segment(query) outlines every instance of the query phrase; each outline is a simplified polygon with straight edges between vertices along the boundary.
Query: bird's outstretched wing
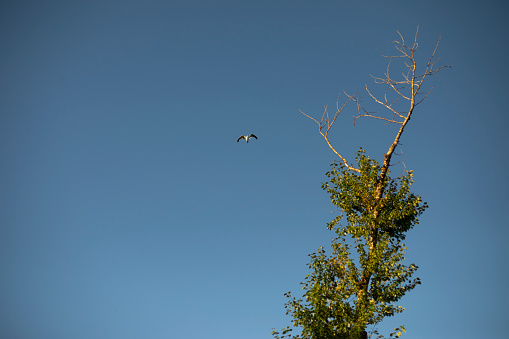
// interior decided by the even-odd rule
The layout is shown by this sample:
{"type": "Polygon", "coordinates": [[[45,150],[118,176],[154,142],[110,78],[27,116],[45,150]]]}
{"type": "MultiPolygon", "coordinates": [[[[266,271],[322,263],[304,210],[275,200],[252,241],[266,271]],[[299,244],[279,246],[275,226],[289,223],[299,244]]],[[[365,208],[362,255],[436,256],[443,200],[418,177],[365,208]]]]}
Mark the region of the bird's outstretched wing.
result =
{"type": "MultiPolygon", "coordinates": [[[[240,136],[237,141],[238,143],[241,139],[245,139],[247,137],[243,136],[240,136]]],[[[248,139],[246,139],[246,140],[247,140],[248,139]]]]}
{"type": "Polygon", "coordinates": [[[254,134],[250,134],[249,138],[250,137],[254,137],[256,140],[257,138],[254,134]]]}

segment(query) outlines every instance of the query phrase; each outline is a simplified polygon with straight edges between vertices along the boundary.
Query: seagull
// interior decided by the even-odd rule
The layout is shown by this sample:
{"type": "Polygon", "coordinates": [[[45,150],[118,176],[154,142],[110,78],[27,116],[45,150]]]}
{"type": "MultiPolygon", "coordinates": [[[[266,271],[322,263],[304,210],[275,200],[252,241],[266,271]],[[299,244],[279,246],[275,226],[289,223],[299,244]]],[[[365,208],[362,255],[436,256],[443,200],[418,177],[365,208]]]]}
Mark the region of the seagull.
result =
{"type": "Polygon", "coordinates": [[[245,136],[241,135],[238,139],[237,141],[238,143],[241,139],[245,139],[246,141],[246,143],[248,143],[250,138],[253,137],[256,139],[258,138],[253,134],[250,134],[248,137],[247,135],[245,136]]]}

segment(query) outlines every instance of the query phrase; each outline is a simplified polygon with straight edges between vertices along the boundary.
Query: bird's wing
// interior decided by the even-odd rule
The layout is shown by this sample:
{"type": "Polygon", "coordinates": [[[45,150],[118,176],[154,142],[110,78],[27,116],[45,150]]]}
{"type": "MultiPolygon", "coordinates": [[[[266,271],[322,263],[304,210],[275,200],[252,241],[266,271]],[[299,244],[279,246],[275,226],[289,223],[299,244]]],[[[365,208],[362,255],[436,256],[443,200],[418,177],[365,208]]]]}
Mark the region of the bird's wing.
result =
{"type": "Polygon", "coordinates": [[[238,143],[241,139],[245,139],[245,137],[244,136],[240,136],[237,141],[238,143]]]}
{"type": "Polygon", "coordinates": [[[253,134],[252,134],[248,137],[254,137],[256,139],[258,138],[253,134]]]}

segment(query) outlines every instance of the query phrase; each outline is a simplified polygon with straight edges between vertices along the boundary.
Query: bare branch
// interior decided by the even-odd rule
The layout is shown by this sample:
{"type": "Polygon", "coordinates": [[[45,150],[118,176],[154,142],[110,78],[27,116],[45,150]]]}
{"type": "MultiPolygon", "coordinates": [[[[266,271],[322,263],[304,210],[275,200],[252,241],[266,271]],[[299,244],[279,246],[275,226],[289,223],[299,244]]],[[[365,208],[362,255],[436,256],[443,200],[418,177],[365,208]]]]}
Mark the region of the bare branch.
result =
{"type": "MultiPolygon", "coordinates": [[[[339,156],[346,167],[353,171],[360,172],[359,170],[349,165],[346,160],[331,144],[328,137],[328,134],[333,124],[348,102],[352,101],[356,103],[358,115],[354,117],[354,125],[357,118],[365,117],[382,120],[389,124],[398,124],[400,126],[393,141],[384,155],[384,160],[380,175],[380,182],[384,181],[390,164],[391,158],[398,144],[402,134],[407,124],[410,119],[415,107],[427,99],[428,95],[432,92],[432,88],[426,92],[422,92],[422,87],[425,80],[428,76],[434,75],[443,69],[451,66],[443,66],[436,68],[436,64],[440,59],[434,59],[441,39],[439,38],[431,55],[427,61],[424,71],[421,74],[417,73],[417,62],[415,54],[419,46],[417,40],[419,30],[418,26],[412,44],[408,46],[402,34],[397,30],[400,40],[394,40],[395,47],[399,54],[390,56],[383,56],[389,59],[384,77],[371,76],[374,80],[375,84],[380,84],[388,86],[388,91],[381,99],[371,92],[366,84],[365,88],[367,93],[375,102],[381,105],[390,112],[388,116],[384,116],[380,114],[368,111],[361,105],[360,98],[355,95],[351,95],[345,94],[349,99],[340,106],[339,103],[339,95],[336,105],[336,111],[331,122],[326,106],[320,122],[301,111],[306,116],[316,122],[319,126],[319,132],[325,139],[330,148],[339,156]],[[402,71],[402,78],[398,79],[392,78],[391,72],[391,62],[393,58],[404,58],[403,66],[407,68],[406,73],[402,71]],[[407,102],[408,106],[403,110],[396,108],[403,102],[407,102]],[[388,99],[388,93],[397,97],[394,99],[388,99]],[[400,102],[399,99],[405,99],[400,102]]],[[[380,191],[376,193],[381,197],[383,193],[383,189],[380,185],[380,191]]]]}
{"type": "MultiPolygon", "coordinates": [[[[397,98],[393,103],[389,104],[388,103],[387,97],[385,94],[385,102],[383,102],[379,100],[371,93],[366,84],[366,90],[371,97],[378,103],[385,107],[394,113],[394,115],[404,119],[405,117],[395,110],[392,106],[396,101],[397,103],[397,98]]],[[[380,117],[377,117],[379,119],[386,120],[388,120],[380,117]]],[[[363,116],[369,116],[367,115],[361,115],[358,117],[363,116]]],[[[394,121],[394,122],[401,123],[401,122],[394,121]]]]}
{"type": "Polygon", "coordinates": [[[316,122],[318,124],[319,128],[318,132],[322,135],[333,152],[340,157],[345,167],[353,171],[360,173],[360,170],[348,164],[347,160],[334,148],[330,142],[328,137],[328,133],[330,129],[346,105],[353,97],[348,95],[345,93],[349,99],[340,106],[339,105],[339,94],[336,105],[337,110],[331,122],[329,119],[329,114],[326,106],[320,122],[300,110],[302,114],[316,122]],[[322,130],[326,127],[325,134],[322,130]],[[326,117],[324,122],[324,116],[326,117]]]}
{"type": "Polygon", "coordinates": [[[423,98],[414,105],[416,106],[423,102],[428,96],[431,92],[432,92],[433,88],[432,86],[429,91],[425,94],[423,98]]]}

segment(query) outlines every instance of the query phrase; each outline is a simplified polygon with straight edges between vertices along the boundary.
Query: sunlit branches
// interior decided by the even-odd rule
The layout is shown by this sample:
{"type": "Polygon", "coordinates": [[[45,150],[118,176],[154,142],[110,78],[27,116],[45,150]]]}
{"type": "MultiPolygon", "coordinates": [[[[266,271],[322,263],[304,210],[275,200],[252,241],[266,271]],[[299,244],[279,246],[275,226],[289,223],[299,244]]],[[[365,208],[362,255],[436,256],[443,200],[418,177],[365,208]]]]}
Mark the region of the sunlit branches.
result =
{"type": "Polygon", "coordinates": [[[336,104],[336,111],[331,121],[330,119],[327,106],[326,105],[323,113],[320,121],[319,121],[312,117],[301,111],[300,112],[307,117],[311,119],[317,123],[319,128],[318,131],[323,136],[326,141],[328,145],[333,151],[337,155],[339,156],[345,166],[351,170],[356,172],[360,172],[360,170],[348,164],[347,160],[333,147],[329,140],[328,135],[329,131],[339,115],[340,115],[344,108],[353,97],[345,94],[349,99],[340,106],[339,105],[339,95],[336,104]]]}

